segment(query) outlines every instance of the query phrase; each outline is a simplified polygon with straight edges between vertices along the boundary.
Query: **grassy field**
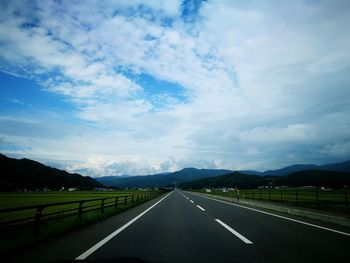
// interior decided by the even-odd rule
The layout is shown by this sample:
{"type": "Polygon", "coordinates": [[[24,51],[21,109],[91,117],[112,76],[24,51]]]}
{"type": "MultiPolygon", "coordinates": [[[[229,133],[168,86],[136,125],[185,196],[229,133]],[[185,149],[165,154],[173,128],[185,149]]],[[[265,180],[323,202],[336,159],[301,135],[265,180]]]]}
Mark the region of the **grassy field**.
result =
{"type": "Polygon", "coordinates": [[[52,203],[70,201],[74,201],[78,200],[100,198],[113,196],[120,195],[125,195],[134,193],[136,192],[131,190],[129,191],[85,191],[63,192],[0,192],[0,208],[10,208],[24,206],[36,205],[52,203]]]}
{"type": "MultiPolygon", "coordinates": [[[[313,189],[291,188],[285,188],[281,189],[260,189],[240,190],[239,195],[240,199],[246,199],[264,201],[284,203],[284,204],[300,206],[315,208],[332,211],[343,212],[348,213],[349,211],[350,192],[345,190],[325,190],[313,189]]],[[[221,190],[213,190],[211,194],[227,196],[237,200],[238,198],[237,190],[225,192],[221,190]]],[[[206,192],[201,190],[200,192],[206,192]]]]}
{"type": "MultiPolygon", "coordinates": [[[[40,230],[37,235],[33,235],[33,219],[26,223],[3,225],[0,228],[0,253],[8,254],[25,246],[32,245],[52,237],[55,237],[105,218],[137,205],[149,199],[138,200],[135,197],[135,202],[131,202],[130,196],[126,206],[124,202],[125,198],[120,198],[118,209],[114,207],[115,198],[105,202],[105,206],[113,205],[104,209],[104,213],[101,213],[100,207],[101,201],[94,201],[85,203],[84,206],[98,204],[98,206],[86,209],[81,219],[78,216],[77,209],[79,204],[71,204],[59,206],[48,207],[43,210],[43,215],[73,208],[76,209],[67,216],[46,222],[40,225],[40,230]]],[[[89,192],[20,192],[0,193],[0,209],[9,208],[16,208],[26,206],[39,205],[71,201],[87,200],[91,199],[121,196],[145,193],[145,191],[131,191],[89,192]]],[[[23,211],[6,213],[0,213],[0,224],[7,221],[10,221],[26,217],[33,217],[35,213],[35,209],[32,209],[23,211]]],[[[162,191],[151,192],[149,198],[153,198],[162,194],[162,191]]]]}
{"type": "MultiPolygon", "coordinates": [[[[140,192],[129,190],[131,191],[110,191],[106,192],[100,191],[91,191],[63,192],[4,192],[0,193],[0,209],[9,208],[14,208],[26,206],[39,205],[54,203],[73,201],[86,200],[100,198],[121,196],[134,194],[137,193],[142,193],[140,192]]],[[[21,211],[8,213],[4,214],[0,214],[0,223],[5,221],[14,220],[21,218],[33,216],[35,212],[35,209],[21,211]]],[[[78,208],[78,203],[76,204],[70,204],[58,206],[49,207],[43,210],[43,214],[66,210],[69,209],[78,208]]],[[[94,201],[86,203],[89,205],[96,205],[101,203],[101,201],[94,201]]],[[[112,199],[110,200],[106,200],[106,205],[107,205],[115,201],[112,199]]]]}

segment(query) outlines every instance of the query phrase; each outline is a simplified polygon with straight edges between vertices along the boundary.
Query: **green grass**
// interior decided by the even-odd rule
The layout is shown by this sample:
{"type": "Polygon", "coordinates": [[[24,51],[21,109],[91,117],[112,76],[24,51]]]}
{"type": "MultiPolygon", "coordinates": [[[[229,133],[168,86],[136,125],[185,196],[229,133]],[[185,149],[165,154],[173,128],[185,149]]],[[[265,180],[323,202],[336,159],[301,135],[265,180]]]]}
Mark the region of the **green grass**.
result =
{"type": "MultiPolygon", "coordinates": [[[[281,203],[291,205],[314,208],[331,211],[348,213],[350,209],[349,207],[350,197],[350,191],[346,192],[345,190],[320,190],[314,189],[292,188],[288,188],[284,189],[258,189],[240,190],[240,198],[243,199],[264,201],[281,203]],[[348,199],[348,207],[346,204],[346,194],[348,199]]],[[[224,193],[220,190],[213,190],[211,194],[227,196],[232,198],[237,199],[237,191],[231,191],[224,193]]],[[[203,192],[202,190],[199,192],[203,192]]]]}
{"type": "Polygon", "coordinates": [[[112,207],[106,208],[103,214],[98,210],[90,211],[85,213],[80,221],[77,215],[71,215],[58,220],[48,222],[41,225],[38,235],[33,235],[33,229],[31,225],[22,226],[20,227],[16,226],[12,226],[2,229],[0,237],[0,252],[5,254],[21,249],[22,247],[26,247],[30,246],[47,239],[57,237],[69,232],[83,227],[94,222],[104,219],[112,215],[119,213],[124,210],[128,209],[141,203],[141,202],[132,204],[130,202],[126,207],[122,206],[116,210],[112,207]]]}
{"type": "MultiPolygon", "coordinates": [[[[141,200],[138,202],[131,203],[129,199],[126,207],[122,201],[116,210],[114,206],[105,208],[104,213],[99,209],[84,212],[81,221],[75,211],[66,217],[46,222],[41,223],[39,234],[35,236],[33,234],[33,222],[29,222],[29,224],[9,225],[0,228],[0,252],[6,254],[17,250],[22,247],[32,245],[52,237],[59,236],[70,231],[84,226],[118,213],[123,210],[128,209],[141,203],[148,200],[141,200]]],[[[52,203],[110,197],[129,195],[139,193],[145,193],[142,191],[115,191],[113,192],[40,192],[18,193],[0,193],[0,200],[1,208],[9,208],[52,203]]],[[[1,217],[0,222],[34,215],[35,210],[30,210],[13,213],[0,214],[1,217]]],[[[77,207],[77,205],[65,205],[61,207],[55,207],[44,209],[43,214],[54,211],[77,207]]],[[[114,204],[114,198],[110,203],[106,202],[105,205],[114,204]]],[[[162,192],[157,192],[153,197],[159,196],[162,192]]],[[[96,202],[89,202],[90,205],[96,202]]],[[[99,205],[100,201],[96,201],[99,205]]]]}
{"type": "Polygon", "coordinates": [[[126,195],[131,194],[137,192],[131,190],[129,191],[110,191],[106,192],[98,191],[88,191],[66,192],[0,192],[0,208],[11,208],[15,207],[35,205],[52,203],[78,200],[87,199],[110,197],[118,195],[126,195]]]}
{"type": "MultiPolygon", "coordinates": [[[[62,202],[85,200],[91,199],[129,195],[139,192],[130,190],[131,191],[122,191],[100,192],[96,191],[76,192],[6,192],[0,193],[0,208],[13,208],[25,206],[39,205],[62,202]]],[[[21,218],[34,216],[35,209],[28,210],[8,213],[4,214],[0,214],[0,223],[5,221],[14,220],[21,218]]],[[[78,208],[78,204],[69,204],[65,205],[49,207],[44,209],[43,214],[48,213],[66,210],[69,209],[78,208]]],[[[92,201],[85,204],[92,205],[97,205],[101,203],[101,201],[92,201]]],[[[115,201],[111,198],[110,200],[106,200],[106,205],[115,201]]]]}

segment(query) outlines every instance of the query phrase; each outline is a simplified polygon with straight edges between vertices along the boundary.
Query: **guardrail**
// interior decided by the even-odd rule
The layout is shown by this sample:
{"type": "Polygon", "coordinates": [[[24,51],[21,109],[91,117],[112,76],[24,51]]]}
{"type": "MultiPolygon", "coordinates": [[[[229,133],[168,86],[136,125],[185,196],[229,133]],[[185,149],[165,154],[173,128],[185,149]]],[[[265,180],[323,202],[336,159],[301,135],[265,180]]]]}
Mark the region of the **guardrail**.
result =
{"type": "Polygon", "coordinates": [[[115,210],[122,208],[159,196],[162,192],[147,192],[143,193],[138,193],[127,195],[121,195],[110,197],[99,198],[53,203],[20,207],[0,209],[1,218],[4,215],[10,216],[18,212],[24,215],[32,214],[29,216],[20,216],[18,218],[7,220],[0,220],[0,227],[19,224],[24,225],[28,225],[32,224],[34,236],[38,234],[42,223],[74,215],[78,216],[79,220],[83,220],[83,214],[89,211],[100,210],[102,214],[104,213],[106,208],[110,207],[114,207],[115,210]]]}
{"type": "Polygon", "coordinates": [[[207,192],[202,190],[200,192],[209,194],[226,196],[238,201],[242,198],[244,199],[261,201],[276,202],[293,205],[300,206],[305,206],[319,208],[325,208],[338,211],[349,212],[349,200],[350,196],[349,191],[345,190],[330,190],[308,189],[259,189],[247,190],[234,190],[224,192],[221,190],[211,190],[211,192],[207,192]]]}

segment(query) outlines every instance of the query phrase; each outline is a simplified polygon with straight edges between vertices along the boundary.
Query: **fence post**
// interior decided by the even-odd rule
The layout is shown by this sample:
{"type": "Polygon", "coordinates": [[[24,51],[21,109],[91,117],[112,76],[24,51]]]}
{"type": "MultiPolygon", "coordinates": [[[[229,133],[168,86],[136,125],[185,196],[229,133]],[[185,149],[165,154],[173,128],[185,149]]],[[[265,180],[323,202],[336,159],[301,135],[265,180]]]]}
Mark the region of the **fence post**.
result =
{"type": "Polygon", "coordinates": [[[127,196],[125,196],[125,201],[124,199],[125,208],[127,205],[127,196]]]}
{"type": "Polygon", "coordinates": [[[79,220],[82,220],[82,213],[84,201],[80,201],[79,203],[78,214],[79,220]]]}
{"type": "Polygon", "coordinates": [[[35,218],[33,230],[34,235],[38,235],[40,227],[40,222],[42,215],[42,210],[46,207],[38,207],[35,213],[35,218]]]}
{"type": "Polygon", "coordinates": [[[317,189],[316,191],[316,201],[318,207],[319,205],[319,193],[317,189]]]}
{"type": "Polygon", "coordinates": [[[105,199],[102,199],[101,202],[101,213],[104,213],[104,203],[105,199]]]}
{"type": "Polygon", "coordinates": [[[139,200],[139,194],[137,194],[137,203],[139,200]]]}
{"type": "Polygon", "coordinates": [[[283,191],[281,189],[280,194],[281,204],[283,201],[283,191]]]}
{"type": "Polygon", "coordinates": [[[119,208],[118,207],[118,197],[116,197],[115,200],[115,209],[119,208]]]}
{"type": "Polygon", "coordinates": [[[296,205],[298,206],[299,205],[298,192],[297,190],[296,192],[296,205]]]}
{"type": "Polygon", "coordinates": [[[134,195],[132,195],[132,200],[131,201],[133,205],[134,202],[134,195]]]}
{"type": "Polygon", "coordinates": [[[347,212],[349,209],[349,204],[348,197],[348,193],[346,189],[345,193],[345,197],[346,209],[347,212]]]}
{"type": "Polygon", "coordinates": [[[269,192],[269,202],[271,202],[271,190],[269,190],[268,194],[269,192]]]}

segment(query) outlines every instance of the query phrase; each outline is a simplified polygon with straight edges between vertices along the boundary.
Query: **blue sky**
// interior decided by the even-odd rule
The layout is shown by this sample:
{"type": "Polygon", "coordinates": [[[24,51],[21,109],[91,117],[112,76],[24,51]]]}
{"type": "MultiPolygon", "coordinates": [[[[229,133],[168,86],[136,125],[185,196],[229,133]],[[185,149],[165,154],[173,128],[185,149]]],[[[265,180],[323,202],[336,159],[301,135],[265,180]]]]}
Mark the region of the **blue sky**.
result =
{"type": "Polygon", "coordinates": [[[113,175],[139,175],[178,170],[185,167],[265,170],[300,163],[322,164],[350,159],[350,51],[348,47],[350,42],[350,4],[346,1],[224,1],[187,1],[165,0],[92,1],[88,3],[77,1],[0,1],[0,152],[10,156],[31,158],[66,170],[94,176],[113,175]]]}

